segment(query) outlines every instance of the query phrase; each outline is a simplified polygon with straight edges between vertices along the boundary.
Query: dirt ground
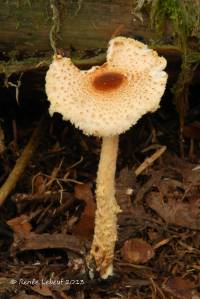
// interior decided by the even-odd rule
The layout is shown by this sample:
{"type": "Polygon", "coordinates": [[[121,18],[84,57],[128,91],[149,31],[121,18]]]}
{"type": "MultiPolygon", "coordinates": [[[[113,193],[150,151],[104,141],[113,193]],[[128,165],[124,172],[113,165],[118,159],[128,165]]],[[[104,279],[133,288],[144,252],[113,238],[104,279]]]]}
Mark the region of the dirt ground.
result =
{"type": "MultiPolygon", "coordinates": [[[[56,114],[51,118],[47,115],[48,105],[44,91],[44,78],[45,70],[23,74],[18,94],[14,86],[5,87],[3,77],[0,86],[0,184],[3,185],[15,164],[23,155],[28,143],[33,155],[26,160],[27,167],[20,173],[16,171],[15,176],[20,176],[15,187],[7,197],[0,209],[0,298],[25,299],[53,298],[98,299],[102,298],[114,299],[169,298],[196,299],[200,298],[200,151],[199,147],[200,133],[200,125],[199,121],[200,109],[198,102],[199,92],[199,85],[195,84],[190,88],[189,106],[182,138],[179,133],[179,119],[173,103],[169,86],[158,111],[152,115],[147,115],[134,127],[120,137],[116,184],[116,196],[122,211],[119,215],[118,224],[118,240],[116,246],[114,265],[114,276],[105,281],[100,279],[96,273],[92,276],[86,265],[86,257],[89,251],[93,234],[95,211],[95,183],[101,140],[83,135],[69,123],[63,121],[60,115],[56,114]]],[[[16,84],[20,75],[15,75],[8,79],[16,84]]]]}

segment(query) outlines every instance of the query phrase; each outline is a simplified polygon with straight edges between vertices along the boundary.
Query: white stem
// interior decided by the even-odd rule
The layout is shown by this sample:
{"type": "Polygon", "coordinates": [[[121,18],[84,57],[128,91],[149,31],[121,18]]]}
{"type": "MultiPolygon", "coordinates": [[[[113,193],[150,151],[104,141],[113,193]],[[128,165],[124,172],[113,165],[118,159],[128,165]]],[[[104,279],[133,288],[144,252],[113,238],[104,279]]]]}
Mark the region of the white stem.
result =
{"type": "Polygon", "coordinates": [[[110,275],[112,275],[113,269],[112,265],[113,261],[115,244],[117,237],[117,214],[121,211],[115,199],[115,180],[116,164],[118,148],[118,141],[119,137],[117,135],[112,137],[104,137],[102,141],[102,147],[97,176],[96,199],[97,209],[96,207],[95,226],[94,237],[91,250],[90,256],[94,258],[96,265],[96,270],[100,272],[101,277],[105,279],[110,275]]]}

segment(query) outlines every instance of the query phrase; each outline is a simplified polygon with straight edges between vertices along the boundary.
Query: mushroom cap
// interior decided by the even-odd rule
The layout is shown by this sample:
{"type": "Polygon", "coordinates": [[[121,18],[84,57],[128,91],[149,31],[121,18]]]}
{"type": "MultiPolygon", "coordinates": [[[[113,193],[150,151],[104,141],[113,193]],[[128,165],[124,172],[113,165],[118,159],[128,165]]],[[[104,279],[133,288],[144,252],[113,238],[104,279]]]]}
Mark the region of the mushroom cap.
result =
{"type": "Polygon", "coordinates": [[[165,89],[167,78],[167,74],[163,70],[166,66],[166,59],[158,56],[157,52],[148,48],[145,44],[130,38],[121,37],[117,37],[110,40],[107,55],[107,61],[103,65],[93,67],[88,70],[81,70],[76,67],[69,58],[65,58],[59,55],[55,55],[46,76],[46,93],[51,104],[49,110],[51,115],[55,112],[62,114],[65,120],[70,120],[74,125],[82,130],[86,135],[105,136],[111,136],[119,134],[126,131],[139,120],[142,116],[148,112],[154,112],[159,106],[160,101],[165,89]]]}

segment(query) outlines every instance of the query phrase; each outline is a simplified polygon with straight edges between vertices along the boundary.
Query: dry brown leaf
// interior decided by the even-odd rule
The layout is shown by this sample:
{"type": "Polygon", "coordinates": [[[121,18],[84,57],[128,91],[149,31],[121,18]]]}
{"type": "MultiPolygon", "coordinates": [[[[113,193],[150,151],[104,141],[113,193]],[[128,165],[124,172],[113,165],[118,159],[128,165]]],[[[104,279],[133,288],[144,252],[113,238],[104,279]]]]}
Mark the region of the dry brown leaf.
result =
{"type": "Polygon", "coordinates": [[[185,227],[192,229],[199,230],[200,228],[200,219],[199,215],[200,205],[200,199],[194,199],[189,202],[178,201],[174,199],[170,198],[169,198],[167,202],[163,202],[158,193],[156,192],[151,192],[151,193],[147,195],[146,200],[150,208],[157,212],[158,215],[165,220],[166,223],[180,226],[185,227]]]}
{"type": "Polygon", "coordinates": [[[93,235],[94,230],[95,212],[95,205],[93,195],[91,188],[91,186],[88,182],[84,184],[76,184],[75,187],[75,196],[77,199],[84,200],[85,204],[86,204],[84,210],[78,223],[74,226],[73,233],[85,239],[91,239],[93,235]]]}
{"type": "Polygon", "coordinates": [[[29,238],[32,233],[31,232],[32,227],[28,221],[29,218],[25,215],[21,215],[20,217],[17,217],[7,221],[7,224],[11,227],[14,232],[13,241],[13,243],[11,247],[11,255],[13,256],[17,255],[16,254],[18,246],[20,246],[21,242],[25,241],[24,240],[29,238]]]}
{"type": "Polygon", "coordinates": [[[41,285],[37,285],[31,286],[31,289],[35,292],[46,297],[54,297],[48,285],[42,284],[41,285]]]}
{"type": "Polygon", "coordinates": [[[11,219],[8,222],[7,220],[7,224],[11,227],[14,232],[14,237],[15,241],[24,238],[28,238],[30,234],[30,232],[32,228],[29,222],[28,223],[29,218],[25,215],[20,215],[22,216],[11,219]]]}
{"type": "Polygon", "coordinates": [[[152,246],[142,239],[134,238],[136,239],[130,239],[125,242],[121,250],[122,258],[123,256],[124,261],[135,264],[143,264],[149,261],[154,255],[155,254],[153,249],[152,246]]]}
{"type": "Polygon", "coordinates": [[[165,291],[166,292],[172,295],[176,298],[185,299],[199,299],[200,297],[194,290],[194,284],[190,281],[186,279],[179,277],[174,277],[176,278],[171,278],[167,280],[167,282],[163,284],[163,288],[165,291]]]}
{"type": "Polygon", "coordinates": [[[10,298],[13,299],[35,299],[40,298],[35,296],[36,295],[28,295],[23,291],[18,294],[10,298]]]}
{"type": "Polygon", "coordinates": [[[35,176],[32,183],[33,187],[33,193],[36,194],[41,194],[45,192],[46,188],[47,178],[42,175],[43,174],[39,175],[39,174],[35,176]]]}

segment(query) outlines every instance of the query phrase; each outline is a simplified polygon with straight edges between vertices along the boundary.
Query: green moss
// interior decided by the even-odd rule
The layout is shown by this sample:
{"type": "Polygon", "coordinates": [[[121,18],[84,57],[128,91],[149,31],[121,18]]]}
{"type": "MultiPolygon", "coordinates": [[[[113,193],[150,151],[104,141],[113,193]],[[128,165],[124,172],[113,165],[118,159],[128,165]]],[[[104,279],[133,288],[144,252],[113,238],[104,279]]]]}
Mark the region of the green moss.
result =
{"type": "Polygon", "coordinates": [[[200,40],[200,5],[199,0],[188,1],[180,0],[168,0],[164,1],[160,0],[153,0],[155,7],[152,6],[152,21],[153,19],[156,25],[160,24],[161,18],[163,21],[166,17],[171,23],[174,34],[175,43],[179,46],[182,51],[182,61],[181,70],[178,77],[177,81],[174,85],[172,89],[174,96],[174,101],[177,110],[179,114],[180,124],[180,133],[184,125],[184,120],[189,106],[188,99],[188,94],[190,85],[193,79],[194,72],[200,63],[200,56],[199,52],[200,40]],[[195,39],[195,46],[191,43],[191,39],[195,39]]]}
{"type": "Polygon", "coordinates": [[[184,124],[184,119],[188,105],[188,92],[190,84],[193,78],[194,71],[200,63],[200,0],[137,0],[137,7],[146,8],[150,9],[150,18],[152,27],[161,35],[165,32],[166,25],[171,28],[171,32],[173,33],[173,43],[182,51],[182,62],[181,69],[177,81],[172,89],[174,96],[174,102],[179,113],[181,128],[184,124]]]}
{"type": "Polygon", "coordinates": [[[161,32],[165,26],[166,22],[171,23],[175,43],[184,51],[187,51],[188,45],[188,38],[193,37],[200,39],[200,5],[199,0],[164,0],[166,1],[158,0],[152,0],[151,7],[151,22],[154,27],[161,32]]]}
{"type": "Polygon", "coordinates": [[[162,34],[165,28],[166,23],[171,24],[174,40],[174,42],[182,48],[187,46],[187,39],[190,37],[195,37],[200,40],[200,0],[163,0],[136,0],[135,3],[136,3],[135,8],[136,12],[143,9],[150,13],[150,18],[152,27],[160,34],[162,34]]]}

